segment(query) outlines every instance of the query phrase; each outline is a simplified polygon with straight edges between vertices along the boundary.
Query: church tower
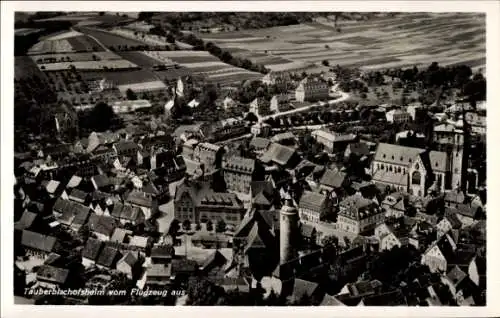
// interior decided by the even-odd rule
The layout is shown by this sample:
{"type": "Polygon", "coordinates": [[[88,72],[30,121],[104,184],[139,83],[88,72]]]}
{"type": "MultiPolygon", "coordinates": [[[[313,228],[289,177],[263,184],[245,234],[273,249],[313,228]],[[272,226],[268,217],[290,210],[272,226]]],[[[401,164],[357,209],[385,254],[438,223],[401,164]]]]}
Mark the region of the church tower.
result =
{"type": "Polygon", "coordinates": [[[295,258],[295,249],[296,243],[295,241],[298,235],[298,228],[299,222],[298,211],[291,199],[286,199],[285,203],[280,211],[280,264],[283,264],[295,258]]]}

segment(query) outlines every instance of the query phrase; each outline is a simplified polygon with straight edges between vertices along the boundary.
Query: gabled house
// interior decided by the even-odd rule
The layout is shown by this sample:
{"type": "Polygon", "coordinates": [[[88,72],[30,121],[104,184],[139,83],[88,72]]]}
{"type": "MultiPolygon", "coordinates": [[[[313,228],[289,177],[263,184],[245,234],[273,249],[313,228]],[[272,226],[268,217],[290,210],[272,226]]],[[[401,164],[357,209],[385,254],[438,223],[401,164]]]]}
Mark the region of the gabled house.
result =
{"type": "Polygon", "coordinates": [[[449,214],[444,217],[437,223],[436,227],[438,232],[438,236],[441,236],[447,233],[452,230],[459,230],[462,226],[463,225],[457,215],[452,213],[453,214],[449,214]]]}
{"type": "Polygon", "coordinates": [[[302,195],[299,202],[298,206],[299,216],[301,220],[316,223],[318,223],[325,218],[325,216],[333,211],[332,209],[333,205],[328,195],[310,191],[305,191],[302,195]]]}
{"type": "Polygon", "coordinates": [[[154,246],[151,250],[151,256],[150,254],[152,264],[169,264],[175,255],[175,250],[173,246],[171,245],[156,245],[158,246],[154,246]]]}
{"type": "Polygon", "coordinates": [[[115,269],[116,267],[117,262],[120,258],[121,256],[120,252],[116,249],[112,247],[108,246],[104,246],[104,247],[100,253],[96,261],[96,266],[100,268],[111,269],[115,269]]]}
{"type": "Polygon", "coordinates": [[[143,212],[146,219],[149,219],[158,213],[158,201],[155,197],[143,191],[132,190],[127,196],[125,202],[133,206],[140,208],[143,212]]]}
{"type": "Polygon", "coordinates": [[[452,237],[448,234],[442,236],[439,240],[434,243],[424,252],[422,256],[421,263],[428,266],[431,272],[446,272],[449,261],[453,259],[457,247],[452,237]]]}
{"type": "Polygon", "coordinates": [[[116,269],[120,272],[124,273],[129,279],[132,279],[137,276],[138,272],[139,272],[141,263],[140,264],[139,254],[136,252],[129,251],[120,259],[118,261],[116,265],[116,269]]]}
{"type": "Polygon", "coordinates": [[[103,242],[97,239],[93,238],[89,237],[91,238],[88,238],[84,248],[82,251],[82,263],[84,267],[89,267],[95,264],[100,253],[104,245],[103,242]]]}
{"type": "Polygon", "coordinates": [[[67,287],[70,282],[69,277],[70,272],[68,269],[60,268],[48,265],[43,265],[39,267],[39,268],[36,274],[36,279],[39,286],[43,288],[54,289],[58,289],[62,288],[67,287]]]}
{"type": "Polygon", "coordinates": [[[329,192],[334,191],[337,195],[339,197],[343,196],[345,192],[345,189],[349,186],[349,182],[347,174],[338,170],[326,169],[323,174],[319,181],[319,185],[320,189],[329,192]]]}
{"type": "Polygon", "coordinates": [[[109,241],[114,231],[117,226],[117,222],[111,217],[106,216],[102,215],[92,214],[89,219],[88,224],[90,231],[97,236],[97,238],[103,241],[109,241]]]}
{"type": "Polygon", "coordinates": [[[21,245],[24,249],[25,255],[40,259],[46,259],[50,253],[58,253],[57,240],[55,237],[45,235],[27,230],[23,230],[21,233],[21,245]]]}

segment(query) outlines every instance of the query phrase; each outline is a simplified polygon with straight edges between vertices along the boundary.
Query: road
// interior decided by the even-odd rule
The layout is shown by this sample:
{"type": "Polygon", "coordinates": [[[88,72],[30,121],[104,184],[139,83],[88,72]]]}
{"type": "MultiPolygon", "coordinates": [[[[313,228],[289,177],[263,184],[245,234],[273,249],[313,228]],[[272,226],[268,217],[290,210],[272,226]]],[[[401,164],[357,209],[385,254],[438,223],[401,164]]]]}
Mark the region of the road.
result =
{"type": "Polygon", "coordinates": [[[307,106],[282,112],[270,115],[264,116],[259,117],[259,121],[264,121],[270,118],[276,119],[274,118],[278,117],[288,115],[300,112],[303,112],[315,107],[322,106],[331,106],[331,105],[346,101],[350,96],[348,93],[339,91],[339,93],[342,96],[336,99],[330,100],[327,102],[318,102],[314,104],[307,106]]]}

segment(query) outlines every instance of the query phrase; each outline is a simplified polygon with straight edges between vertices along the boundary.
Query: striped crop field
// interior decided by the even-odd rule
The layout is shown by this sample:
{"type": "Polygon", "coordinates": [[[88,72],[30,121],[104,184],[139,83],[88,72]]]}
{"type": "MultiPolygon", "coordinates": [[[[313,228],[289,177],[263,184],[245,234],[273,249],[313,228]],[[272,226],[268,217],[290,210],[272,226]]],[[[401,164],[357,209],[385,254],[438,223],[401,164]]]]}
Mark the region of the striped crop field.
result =
{"type": "Polygon", "coordinates": [[[330,65],[340,65],[358,67],[362,69],[376,69],[418,66],[425,65],[434,61],[444,65],[457,65],[462,63],[475,68],[485,68],[486,44],[485,15],[478,13],[423,13],[398,13],[393,16],[376,17],[365,21],[348,21],[340,20],[335,23],[333,18],[320,18],[311,23],[262,29],[217,33],[202,33],[197,35],[206,41],[210,41],[237,56],[248,59],[255,63],[264,65],[271,70],[317,69],[323,61],[328,61],[330,65]]]}
{"type": "Polygon", "coordinates": [[[177,63],[183,68],[189,70],[194,75],[201,75],[205,77],[207,81],[224,84],[251,79],[257,79],[262,78],[262,74],[233,66],[225,63],[216,58],[206,51],[149,51],[141,53],[151,58],[156,59],[160,63],[177,63]]]}

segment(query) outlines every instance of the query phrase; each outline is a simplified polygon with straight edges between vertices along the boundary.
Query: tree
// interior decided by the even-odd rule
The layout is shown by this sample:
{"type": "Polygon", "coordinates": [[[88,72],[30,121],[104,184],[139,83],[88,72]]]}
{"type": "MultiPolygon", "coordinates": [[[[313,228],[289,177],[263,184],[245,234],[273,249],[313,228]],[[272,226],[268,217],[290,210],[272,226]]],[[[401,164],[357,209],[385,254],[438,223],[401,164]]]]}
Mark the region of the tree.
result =
{"type": "Polygon", "coordinates": [[[100,132],[102,132],[110,129],[111,126],[116,117],[116,116],[112,108],[107,104],[103,102],[98,102],[94,107],[94,108],[87,113],[83,113],[80,122],[80,126],[83,127],[100,132]]]}
{"type": "Polygon", "coordinates": [[[223,288],[215,285],[215,284],[204,278],[197,277],[189,280],[187,290],[187,299],[186,304],[190,305],[199,306],[216,305],[220,302],[224,300],[225,292],[223,288]]]}
{"type": "Polygon", "coordinates": [[[216,231],[217,233],[221,233],[225,232],[226,228],[226,224],[224,220],[222,218],[217,222],[216,231]]]}
{"type": "Polygon", "coordinates": [[[206,227],[207,231],[213,231],[213,224],[211,220],[208,220],[206,224],[206,227]]]}
{"type": "Polygon", "coordinates": [[[329,65],[329,61],[327,60],[323,60],[322,63],[322,65],[328,67],[329,65]]]}
{"type": "Polygon", "coordinates": [[[182,226],[185,231],[189,231],[191,228],[191,221],[188,219],[186,219],[182,224],[182,226]]]}
{"type": "Polygon", "coordinates": [[[351,243],[350,239],[346,236],[344,236],[344,243],[346,248],[349,248],[351,243]]]}
{"type": "Polygon", "coordinates": [[[176,237],[180,228],[180,223],[177,219],[173,219],[171,223],[169,228],[168,233],[169,234],[173,237],[176,237]]]}
{"type": "Polygon", "coordinates": [[[196,231],[200,231],[201,229],[201,224],[200,223],[196,223],[195,231],[196,229],[196,231]]]}
{"type": "Polygon", "coordinates": [[[132,91],[129,87],[126,92],[126,96],[128,100],[137,100],[137,96],[134,91],[132,91]]]}

